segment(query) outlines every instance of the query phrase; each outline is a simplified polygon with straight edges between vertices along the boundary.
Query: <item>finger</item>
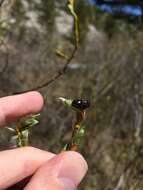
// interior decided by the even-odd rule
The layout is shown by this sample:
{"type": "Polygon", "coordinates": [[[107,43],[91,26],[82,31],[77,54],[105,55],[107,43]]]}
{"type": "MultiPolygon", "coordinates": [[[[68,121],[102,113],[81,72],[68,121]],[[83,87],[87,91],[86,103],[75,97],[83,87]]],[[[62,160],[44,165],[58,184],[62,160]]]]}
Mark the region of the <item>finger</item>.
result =
{"type": "Polygon", "coordinates": [[[39,92],[32,91],[34,92],[29,92],[24,94],[12,96],[4,97],[5,98],[0,98],[0,126],[3,126],[10,122],[11,122],[22,116],[26,115],[27,114],[39,112],[43,105],[43,99],[39,92]]]}
{"type": "Polygon", "coordinates": [[[0,189],[5,189],[10,186],[33,174],[39,167],[50,159],[54,156],[54,154],[44,151],[35,148],[29,147],[24,147],[26,148],[22,148],[13,150],[9,150],[0,152],[0,189]]]}
{"type": "Polygon", "coordinates": [[[32,190],[30,189],[39,190],[75,190],[77,186],[80,182],[84,176],[87,170],[87,165],[84,159],[79,153],[70,151],[71,152],[65,152],[58,155],[53,158],[45,164],[40,167],[36,173],[32,178],[28,185],[23,189],[25,190],[32,190]]]}

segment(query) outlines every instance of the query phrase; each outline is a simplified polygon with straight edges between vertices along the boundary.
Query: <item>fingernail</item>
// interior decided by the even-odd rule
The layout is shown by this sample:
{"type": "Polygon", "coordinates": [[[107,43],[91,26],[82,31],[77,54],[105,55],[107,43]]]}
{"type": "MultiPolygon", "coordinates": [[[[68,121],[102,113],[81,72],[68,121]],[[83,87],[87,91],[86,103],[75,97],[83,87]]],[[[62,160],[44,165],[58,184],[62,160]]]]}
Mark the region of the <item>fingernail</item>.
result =
{"type": "Polygon", "coordinates": [[[81,181],[85,175],[87,171],[87,164],[83,157],[78,153],[76,152],[68,151],[70,152],[61,153],[61,155],[58,155],[61,157],[61,161],[60,166],[58,173],[58,176],[57,176],[60,181],[66,188],[66,189],[71,190],[75,190],[78,185],[81,181]]]}
{"type": "MultiPolygon", "coordinates": [[[[43,184],[47,185],[47,189],[52,189],[52,187],[55,187],[55,189],[72,190],[76,190],[77,187],[85,175],[87,171],[88,167],[86,162],[82,156],[78,153],[73,151],[66,151],[68,152],[63,152],[58,155],[54,157],[45,164],[38,170],[36,178],[40,181],[41,184],[43,184]]],[[[44,188],[46,189],[46,185],[44,188]]]]}

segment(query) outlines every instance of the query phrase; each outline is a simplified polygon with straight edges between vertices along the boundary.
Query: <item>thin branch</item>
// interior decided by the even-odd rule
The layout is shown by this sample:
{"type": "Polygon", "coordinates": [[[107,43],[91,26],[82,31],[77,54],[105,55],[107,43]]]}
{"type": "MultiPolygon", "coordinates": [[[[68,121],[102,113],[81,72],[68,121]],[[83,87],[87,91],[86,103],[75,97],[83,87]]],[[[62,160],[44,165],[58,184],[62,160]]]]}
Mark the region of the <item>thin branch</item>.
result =
{"type": "Polygon", "coordinates": [[[58,79],[64,74],[65,74],[68,68],[68,66],[71,62],[74,57],[77,50],[77,49],[76,47],[73,51],[71,56],[67,61],[64,67],[60,70],[58,72],[54,77],[44,83],[37,86],[33,88],[23,91],[13,93],[13,95],[18,94],[25,93],[31,91],[39,90],[40,89],[48,86],[52,83],[56,81],[58,79]]]}
{"type": "Polygon", "coordinates": [[[74,2],[75,4],[74,0],[68,0],[68,7],[71,14],[74,20],[74,34],[75,42],[74,47],[75,45],[74,49],[71,54],[69,58],[67,59],[65,64],[64,67],[60,70],[58,72],[54,77],[47,81],[37,86],[30,89],[18,92],[12,93],[13,95],[18,94],[19,94],[35,90],[39,90],[40,89],[48,86],[54,82],[58,79],[64,74],[65,74],[68,68],[69,63],[70,64],[74,57],[78,49],[79,45],[79,26],[78,17],[74,10],[74,2]]]}

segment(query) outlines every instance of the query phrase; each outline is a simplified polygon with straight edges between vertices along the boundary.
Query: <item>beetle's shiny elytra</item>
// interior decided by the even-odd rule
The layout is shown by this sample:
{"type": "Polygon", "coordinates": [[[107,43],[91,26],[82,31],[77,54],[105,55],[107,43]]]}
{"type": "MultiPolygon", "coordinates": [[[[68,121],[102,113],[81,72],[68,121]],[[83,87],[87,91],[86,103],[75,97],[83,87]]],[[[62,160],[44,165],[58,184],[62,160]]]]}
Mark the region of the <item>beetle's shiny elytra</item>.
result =
{"type": "Polygon", "coordinates": [[[73,100],[72,104],[72,108],[73,107],[80,110],[84,110],[89,107],[90,107],[90,102],[88,100],[76,99],[77,100],[73,100]]]}

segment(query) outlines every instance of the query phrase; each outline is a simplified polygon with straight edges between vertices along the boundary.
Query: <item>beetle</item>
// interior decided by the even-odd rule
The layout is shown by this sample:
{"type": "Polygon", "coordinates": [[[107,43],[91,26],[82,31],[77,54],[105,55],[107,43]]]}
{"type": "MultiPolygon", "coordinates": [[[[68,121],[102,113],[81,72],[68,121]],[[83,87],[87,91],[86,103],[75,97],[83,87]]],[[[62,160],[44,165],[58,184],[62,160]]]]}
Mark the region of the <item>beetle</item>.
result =
{"type": "Polygon", "coordinates": [[[74,100],[73,100],[71,105],[72,107],[80,110],[81,111],[86,109],[90,107],[90,102],[87,100],[80,99],[76,99],[74,100]]]}

